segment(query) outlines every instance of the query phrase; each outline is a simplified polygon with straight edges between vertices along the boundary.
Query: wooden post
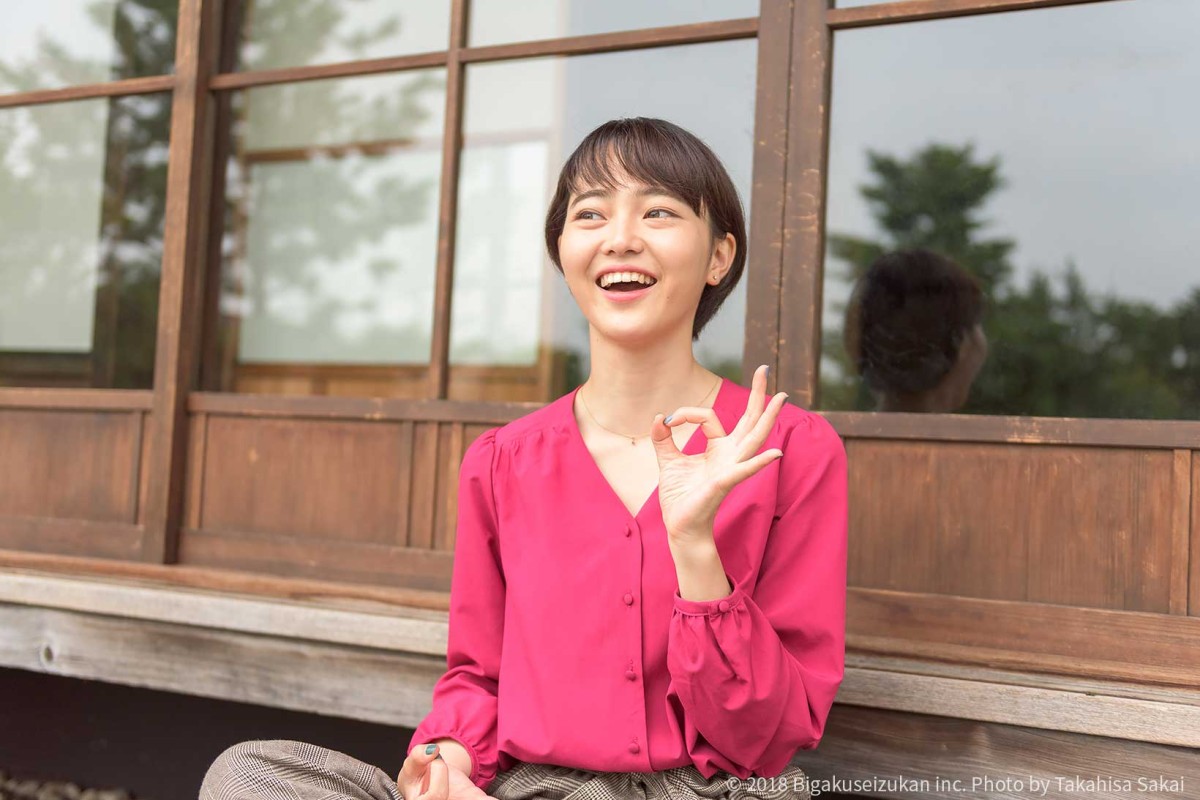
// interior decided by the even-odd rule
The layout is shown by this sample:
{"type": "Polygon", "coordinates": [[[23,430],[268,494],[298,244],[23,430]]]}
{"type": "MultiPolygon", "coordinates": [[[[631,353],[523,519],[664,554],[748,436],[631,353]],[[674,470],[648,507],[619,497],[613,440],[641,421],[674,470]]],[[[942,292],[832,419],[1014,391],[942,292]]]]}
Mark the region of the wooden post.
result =
{"type": "Polygon", "coordinates": [[[183,504],[185,454],[187,445],[186,403],[188,394],[194,387],[200,334],[200,298],[206,254],[210,177],[212,166],[213,117],[209,81],[215,66],[221,4],[216,0],[181,0],[177,35],[176,72],[171,123],[162,272],[159,306],[153,401],[149,430],[151,440],[141,557],[144,561],[175,563],[183,504]]]}
{"type": "Polygon", "coordinates": [[[821,328],[826,164],[828,132],[832,36],[826,20],[829,2],[810,0],[798,3],[793,16],[791,96],[789,104],[790,134],[787,161],[787,194],[784,212],[784,237],[779,334],[780,365],[778,381],[791,394],[791,401],[808,409],[816,403],[821,342],[821,328]]]}
{"type": "Polygon", "coordinates": [[[792,20],[794,12],[792,0],[762,0],[758,37],[757,93],[753,167],[752,210],[748,233],[747,296],[743,365],[744,383],[748,384],[759,364],[769,364],[768,388],[788,385],[778,381],[781,299],[780,287],[784,247],[783,216],[785,199],[792,48],[792,20]]]}

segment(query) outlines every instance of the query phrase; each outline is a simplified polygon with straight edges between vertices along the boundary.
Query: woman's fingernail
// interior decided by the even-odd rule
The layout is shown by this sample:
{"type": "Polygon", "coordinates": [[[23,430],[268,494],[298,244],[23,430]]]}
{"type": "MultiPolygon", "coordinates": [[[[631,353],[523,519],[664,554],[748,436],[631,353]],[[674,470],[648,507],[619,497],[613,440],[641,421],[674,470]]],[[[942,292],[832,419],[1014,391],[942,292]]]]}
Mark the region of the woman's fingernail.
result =
{"type": "Polygon", "coordinates": [[[437,744],[430,744],[425,748],[425,752],[427,755],[435,753],[437,750],[437,744]]]}
{"type": "Polygon", "coordinates": [[[673,416],[674,415],[668,415],[664,420],[664,424],[668,424],[671,420],[673,416]]]}

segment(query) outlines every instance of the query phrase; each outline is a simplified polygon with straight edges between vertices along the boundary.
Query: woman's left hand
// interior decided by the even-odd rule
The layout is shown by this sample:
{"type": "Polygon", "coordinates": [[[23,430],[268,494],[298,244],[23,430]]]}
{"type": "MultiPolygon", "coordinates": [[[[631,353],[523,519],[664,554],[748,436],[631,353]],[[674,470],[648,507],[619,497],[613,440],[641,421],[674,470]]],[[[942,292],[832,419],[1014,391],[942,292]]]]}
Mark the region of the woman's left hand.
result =
{"type": "Polygon", "coordinates": [[[719,505],[734,487],[782,455],[781,449],[771,449],[757,454],[770,431],[787,396],[784,392],[776,393],[764,407],[767,382],[766,367],[761,365],[755,373],[746,410],[734,429],[726,434],[712,407],[681,407],[671,414],[669,423],[664,423],[662,414],[655,415],[651,435],[659,465],[659,502],[668,536],[673,542],[694,540],[699,537],[710,537],[719,505]],[[706,451],[698,455],[684,455],[676,445],[669,429],[688,422],[699,423],[707,438],[706,451]]]}

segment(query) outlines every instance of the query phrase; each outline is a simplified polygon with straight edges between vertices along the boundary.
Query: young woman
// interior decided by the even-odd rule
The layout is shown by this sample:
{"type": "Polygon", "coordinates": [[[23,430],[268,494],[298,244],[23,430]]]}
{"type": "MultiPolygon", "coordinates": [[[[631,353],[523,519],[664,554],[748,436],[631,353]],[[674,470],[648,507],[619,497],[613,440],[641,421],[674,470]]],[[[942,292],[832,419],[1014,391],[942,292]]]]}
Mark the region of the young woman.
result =
{"type": "MultiPolygon", "coordinates": [[[[267,785],[265,776],[339,775],[338,792],[381,800],[680,798],[808,798],[805,774],[789,762],[797,750],[817,746],[843,673],[846,571],[846,457],[840,438],[822,417],[786,403],[786,393],[767,397],[767,367],[756,370],[749,390],[704,368],[694,359],[692,344],[740,279],[746,258],[745,224],[735,188],[716,156],[697,137],[666,121],[639,118],[611,121],[592,132],[565,163],[544,229],[549,252],[589,324],[591,369],[586,383],[533,413],[479,435],[464,454],[459,477],[459,510],[450,603],[448,669],[434,688],[432,710],[416,729],[398,780],[342,754],[290,741],[244,743],[228,750],[209,785],[267,785]]],[[[275,795],[216,791],[200,800],[244,800],[275,795]]]]}

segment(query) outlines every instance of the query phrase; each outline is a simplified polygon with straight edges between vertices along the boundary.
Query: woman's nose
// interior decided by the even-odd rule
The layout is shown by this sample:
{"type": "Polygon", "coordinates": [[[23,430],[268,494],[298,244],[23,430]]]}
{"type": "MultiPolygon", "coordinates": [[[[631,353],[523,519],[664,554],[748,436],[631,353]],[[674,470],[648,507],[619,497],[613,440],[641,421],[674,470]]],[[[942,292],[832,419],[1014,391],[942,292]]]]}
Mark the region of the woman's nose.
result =
{"type": "Polygon", "coordinates": [[[640,252],[642,244],[637,228],[636,220],[632,215],[618,214],[611,218],[607,227],[607,234],[604,246],[605,253],[618,255],[630,252],[640,252]]]}

